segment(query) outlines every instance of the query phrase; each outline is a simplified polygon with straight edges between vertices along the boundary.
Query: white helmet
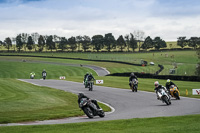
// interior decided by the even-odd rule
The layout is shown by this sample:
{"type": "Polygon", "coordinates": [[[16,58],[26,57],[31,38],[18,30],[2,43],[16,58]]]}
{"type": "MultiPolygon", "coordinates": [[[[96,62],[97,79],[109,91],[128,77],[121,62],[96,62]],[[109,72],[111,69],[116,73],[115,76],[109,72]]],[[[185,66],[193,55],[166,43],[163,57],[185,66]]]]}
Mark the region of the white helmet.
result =
{"type": "Polygon", "coordinates": [[[156,80],[154,83],[155,86],[158,86],[159,84],[158,80],[157,82],[156,80]]]}

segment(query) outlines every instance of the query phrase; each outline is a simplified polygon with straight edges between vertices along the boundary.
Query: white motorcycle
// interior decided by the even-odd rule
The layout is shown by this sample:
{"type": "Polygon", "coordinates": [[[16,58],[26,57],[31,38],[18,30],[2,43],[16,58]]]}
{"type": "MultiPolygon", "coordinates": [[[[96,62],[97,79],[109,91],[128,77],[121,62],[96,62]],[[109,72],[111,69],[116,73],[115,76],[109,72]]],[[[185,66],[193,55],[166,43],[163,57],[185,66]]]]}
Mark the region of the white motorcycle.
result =
{"type": "Polygon", "coordinates": [[[162,89],[159,89],[157,93],[158,97],[162,102],[167,104],[168,105],[169,105],[171,104],[171,100],[170,95],[163,89],[165,88],[160,88],[162,89]]]}

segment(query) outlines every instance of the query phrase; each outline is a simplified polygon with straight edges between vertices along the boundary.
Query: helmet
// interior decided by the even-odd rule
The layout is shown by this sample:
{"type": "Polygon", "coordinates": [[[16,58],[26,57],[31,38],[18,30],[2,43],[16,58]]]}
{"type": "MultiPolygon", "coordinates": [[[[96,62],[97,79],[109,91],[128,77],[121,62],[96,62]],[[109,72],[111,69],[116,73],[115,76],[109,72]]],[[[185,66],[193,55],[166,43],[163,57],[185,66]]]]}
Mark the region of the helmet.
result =
{"type": "Polygon", "coordinates": [[[170,81],[170,79],[167,79],[168,84],[170,81]]]}
{"type": "Polygon", "coordinates": [[[156,80],[154,83],[155,86],[158,86],[159,84],[158,80],[157,82],[156,80]]]}
{"type": "Polygon", "coordinates": [[[89,74],[89,72],[85,73],[88,74],[89,74]]]}
{"type": "Polygon", "coordinates": [[[42,70],[45,71],[45,69],[42,70]]]}
{"type": "Polygon", "coordinates": [[[78,98],[80,98],[84,96],[84,94],[83,93],[79,93],[78,96],[78,98]]]}
{"type": "Polygon", "coordinates": [[[134,73],[132,71],[131,76],[134,76],[134,73]]]}

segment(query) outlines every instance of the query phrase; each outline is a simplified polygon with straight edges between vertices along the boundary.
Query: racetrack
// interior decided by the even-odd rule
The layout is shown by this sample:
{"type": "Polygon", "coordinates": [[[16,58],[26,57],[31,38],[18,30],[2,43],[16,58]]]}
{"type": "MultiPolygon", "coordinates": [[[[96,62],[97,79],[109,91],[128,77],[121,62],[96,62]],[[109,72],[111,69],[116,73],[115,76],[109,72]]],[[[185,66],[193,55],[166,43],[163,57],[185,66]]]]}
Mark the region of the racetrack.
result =
{"type": "Polygon", "coordinates": [[[81,83],[74,82],[62,80],[50,80],[24,79],[21,81],[32,83],[36,85],[52,87],[53,88],[71,92],[77,94],[80,92],[82,92],[91,98],[96,99],[99,101],[106,103],[113,107],[116,110],[112,113],[107,113],[104,118],[96,117],[94,119],[90,119],[85,116],[80,117],[60,119],[54,120],[39,121],[31,122],[17,123],[1,124],[1,126],[24,125],[33,125],[50,124],[73,123],[81,122],[98,121],[115,120],[119,119],[142,118],[156,117],[165,116],[173,116],[193,114],[200,114],[200,99],[189,98],[181,97],[181,100],[174,100],[172,97],[172,104],[169,106],[156,99],[156,94],[154,93],[141,91],[135,92],[135,93],[128,89],[122,89],[114,88],[99,86],[94,86],[94,91],[87,91],[89,90],[83,87],[85,86],[81,83]]]}

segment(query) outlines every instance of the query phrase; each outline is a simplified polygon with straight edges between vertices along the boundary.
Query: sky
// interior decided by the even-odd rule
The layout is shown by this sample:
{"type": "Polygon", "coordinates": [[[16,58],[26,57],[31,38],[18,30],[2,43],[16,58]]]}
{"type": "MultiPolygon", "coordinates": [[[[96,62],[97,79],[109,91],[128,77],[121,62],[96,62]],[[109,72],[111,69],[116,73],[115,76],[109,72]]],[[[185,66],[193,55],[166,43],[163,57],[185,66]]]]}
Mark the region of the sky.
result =
{"type": "Polygon", "coordinates": [[[144,32],[146,37],[149,36],[152,38],[159,37],[166,41],[177,41],[177,37],[184,36],[188,38],[195,36],[200,37],[200,0],[0,0],[0,40],[4,41],[6,37],[16,37],[20,33],[27,33],[29,34],[37,32],[41,35],[56,35],[63,37],[70,38],[71,36],[86,35],[91,37],[94,35],[104,35],[108,33],[112,33],[116,39],[121,35],[125,36],[136,31],[140,31],[144,32]]]}

